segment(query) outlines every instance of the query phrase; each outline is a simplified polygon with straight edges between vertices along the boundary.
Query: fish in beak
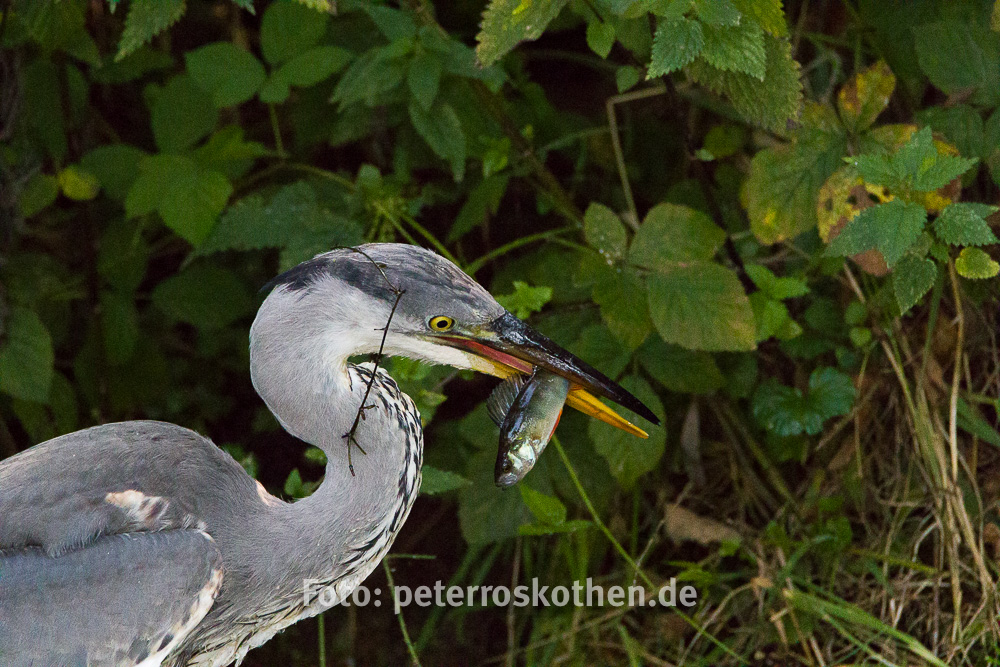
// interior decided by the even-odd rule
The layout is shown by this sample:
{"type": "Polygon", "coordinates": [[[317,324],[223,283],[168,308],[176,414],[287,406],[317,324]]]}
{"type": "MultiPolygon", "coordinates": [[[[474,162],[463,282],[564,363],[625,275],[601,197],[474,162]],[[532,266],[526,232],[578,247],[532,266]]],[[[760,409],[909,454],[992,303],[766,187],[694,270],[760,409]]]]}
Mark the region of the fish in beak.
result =
{"type": "Polygon", "coordinates": [[[531,374],[536,366],[569,380],[570,386],[566,404],[588,415],[642,438],[649,437],[646,432],[619,415],[597,398],[599,396],[610,400],[630,410],[656,425],[660,423],[659,418],[645,405],[629,392],[585,362],[553,342],[508,311],[470,335],[454,334],[439,336],[443,342],[470,352],[480,358],[476,369],[504,379],[516,374],[531,374]]]}

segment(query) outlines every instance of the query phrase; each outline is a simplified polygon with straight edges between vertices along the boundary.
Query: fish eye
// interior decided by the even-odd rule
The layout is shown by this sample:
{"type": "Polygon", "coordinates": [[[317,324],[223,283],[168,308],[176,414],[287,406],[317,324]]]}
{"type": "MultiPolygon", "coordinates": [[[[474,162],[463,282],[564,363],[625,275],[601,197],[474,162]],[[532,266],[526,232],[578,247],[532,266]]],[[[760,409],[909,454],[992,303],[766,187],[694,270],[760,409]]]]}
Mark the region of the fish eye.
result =
{"type": "Polygon", "coordinates": [[[442,332],[450,330],[454,324],[453,318],[441,315],[443,316],[436,316],[429,319],[428,324],[429,328],[435,331],[442,332]]]}

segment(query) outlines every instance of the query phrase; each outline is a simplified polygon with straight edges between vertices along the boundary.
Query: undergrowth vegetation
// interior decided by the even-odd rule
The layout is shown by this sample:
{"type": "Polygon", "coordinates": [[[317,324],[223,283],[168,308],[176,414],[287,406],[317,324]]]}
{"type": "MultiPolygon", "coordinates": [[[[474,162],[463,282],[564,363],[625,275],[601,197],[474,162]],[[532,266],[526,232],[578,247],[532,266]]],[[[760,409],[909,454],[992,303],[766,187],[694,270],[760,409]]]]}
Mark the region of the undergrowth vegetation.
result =
{"type": "Polygon", "coordinates": [[[496,434],[483,405],[493,381],[396,358],[386,366],[421,410],[427,436],[422,496],[372,588],[394,585],[571,585],[576,581],[657,589],[672,578],[699,591],[696,604],[674,608],[438,606],[336,608],[249,654],[246,665],[380,664],[883,665],[1000,665],[996,558],[1000,549],[1000,475],[997,222],[1000,152],[1000,5],[982,0],[508,0],[476,1],[6,0],[0,25],[0,455],[94,423],[140,418],[173,421],[211,436],[274,492],[289,499],[309,494],[322,472],[322,454],[284,434],[249,385],[247,333],[263,285],[278,272],[329,248],[371,241],[401,241],[433,248],[477,278],[511,310],[630,390],[665,420],[643,441],[576,413],[566,414],[548,451],[524,482],[505,492],[493,485],[496,434]]]}

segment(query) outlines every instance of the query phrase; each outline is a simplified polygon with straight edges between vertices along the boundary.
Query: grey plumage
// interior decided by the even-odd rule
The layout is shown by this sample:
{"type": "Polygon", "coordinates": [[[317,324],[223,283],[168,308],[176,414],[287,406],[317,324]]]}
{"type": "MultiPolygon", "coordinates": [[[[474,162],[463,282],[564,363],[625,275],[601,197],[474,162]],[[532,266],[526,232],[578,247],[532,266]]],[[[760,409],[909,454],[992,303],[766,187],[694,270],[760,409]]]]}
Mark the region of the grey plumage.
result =
{"type": "Polygon", "coordinates": [[[530,354],[544,365],[550,357],[585,386],[638,403],[635,398],[542,337],[522,327],[512,330],[510,316],[485,290],[448,261],[426,250],[395,244],[374,244],[326,253],[277,278],[251,326],[250,355],[253,385],[287,432],[324,450],[328,460],[323,482],[310,497],[288,504],[270,495],[227,454],[205,438],[180,426],[139,420],[93,427],[48,441],[0,462],[0,665],[15,667],[65,665],[222,666],[237,662],[284,627],[323,610],[319,598],[303,599],[305,580],[332,585],[336,595],[323,601],[334,604],[351,593],[385,555],[408,515],[419,488],[424,439],[416,406],[384,371],[347,363],[348,356],[377,352],[398,290],[404,292],[385,337],[385,353],[503,375],[527,365],[509,354],[530,354]],[[374,383],[356,437],[351,473],[344,434],[350,431],[369,380],[374,383]],[[442,314],[454,319],[454,330],[430,330],[428,320],[442,314]]]}

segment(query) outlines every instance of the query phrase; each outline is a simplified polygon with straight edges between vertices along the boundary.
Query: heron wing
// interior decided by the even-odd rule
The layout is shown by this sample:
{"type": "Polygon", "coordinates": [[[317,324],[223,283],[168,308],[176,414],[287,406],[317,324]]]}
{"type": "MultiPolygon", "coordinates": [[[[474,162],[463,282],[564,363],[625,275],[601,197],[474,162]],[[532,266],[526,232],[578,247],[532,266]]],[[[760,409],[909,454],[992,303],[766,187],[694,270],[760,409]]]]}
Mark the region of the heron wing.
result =
{"type": "Polygon", "coordinates": [[[222,582],[222,557],[212,538],[198,529],[104,535],[83,548],[53,557],[37,546],[0,552],[0,664],[10,667],[53,667],[85,665],[90,667],[157,666],[184,640],[211,608],[222,582]]]}

